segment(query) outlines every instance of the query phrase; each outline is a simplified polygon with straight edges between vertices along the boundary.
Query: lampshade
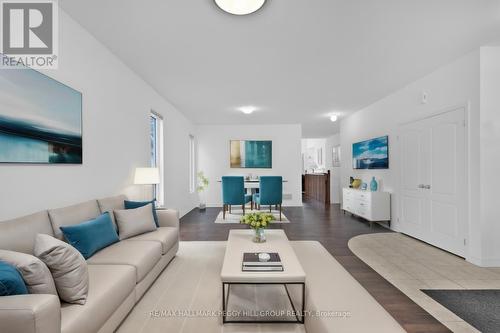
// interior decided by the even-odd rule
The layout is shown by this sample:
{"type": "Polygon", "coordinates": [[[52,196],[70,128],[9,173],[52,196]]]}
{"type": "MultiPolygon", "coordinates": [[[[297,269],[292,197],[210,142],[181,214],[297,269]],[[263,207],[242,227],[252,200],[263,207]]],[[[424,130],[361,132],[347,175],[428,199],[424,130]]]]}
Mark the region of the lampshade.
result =
{"type": "Polygon", "coordinates": [[[135,172],[134,183],[134,184],[138,185],[142,185],[159,184],[160,182],[159,168],[146,167],[142,167],[140,168],[136,168],[135,172]]]}

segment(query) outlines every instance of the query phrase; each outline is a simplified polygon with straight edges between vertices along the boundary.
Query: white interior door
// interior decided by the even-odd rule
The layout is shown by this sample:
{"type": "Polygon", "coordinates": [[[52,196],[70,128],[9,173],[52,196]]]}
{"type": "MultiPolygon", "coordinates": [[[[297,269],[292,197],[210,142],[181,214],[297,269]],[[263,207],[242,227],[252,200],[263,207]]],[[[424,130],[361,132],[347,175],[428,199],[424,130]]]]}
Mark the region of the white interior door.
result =
{"type": "Polygon", "coordinates": [[[466,221],[466,163],[465,110],[462,108],[402,126],[400,133],[401,165],[401,186],[400,225],[403,232],[451,252],[463,256],[465,255],[466,221]]]}
{"type": "Polygon", "coordinates": [[[427,130],[419,124],[412,124],[405,127],[401,133],[400,137],[401,161],[401,181],[400,222],[404,232],[418,238],[423,238],[427,228],[426,223],[427,217],[425,215],[426,198],[425,193],[422,189],[426,162],[425,163],[427,145],[426,140],[428,136],[427,130]]]}

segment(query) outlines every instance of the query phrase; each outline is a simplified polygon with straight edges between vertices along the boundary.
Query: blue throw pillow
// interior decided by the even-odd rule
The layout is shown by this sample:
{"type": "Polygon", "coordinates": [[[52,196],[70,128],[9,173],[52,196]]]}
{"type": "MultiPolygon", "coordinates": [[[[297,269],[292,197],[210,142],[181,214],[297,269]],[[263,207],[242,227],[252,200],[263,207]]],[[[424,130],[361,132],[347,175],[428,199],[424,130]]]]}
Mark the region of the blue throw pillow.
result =
{"type": "Polygon", "coordinates": [[[82,254],[85,259],[87,259],[100,250],[110,245],[119,241],[119,238],[108,212],[106,212],[95,219],[75,225],[69,226],[61,226],[60,228],[66,240],[82,254]]]}
{"type": "Polygon", "coordinates": [[[0,260],[0,296],[6,296],[21,295],[28,294],[28,291],[24,281],[21,275],[14,266],[0,260]]]}
{"type": "Polygon", "coordinates": [[[156,199],[154,199],[150,201],[141,202],[133,201],[129,201],[125,200],[124,203],[125,209],[134,209],[145,206],[149,204],[152,204],[152,208],[153,216],[156,226],[159,227],[158,217],[156,212],[156,208],[155,205],[156,199]]]}

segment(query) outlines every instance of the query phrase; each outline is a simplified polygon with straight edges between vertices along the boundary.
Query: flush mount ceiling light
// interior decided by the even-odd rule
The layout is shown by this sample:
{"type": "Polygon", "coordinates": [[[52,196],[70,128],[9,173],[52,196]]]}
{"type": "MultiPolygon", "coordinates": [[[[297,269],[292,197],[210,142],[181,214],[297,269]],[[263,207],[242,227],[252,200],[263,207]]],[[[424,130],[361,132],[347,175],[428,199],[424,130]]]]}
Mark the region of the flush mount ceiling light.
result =
{"type": "Polygon", "coordinates": [[[237,109],[245,114],[250,114],[254,112],[254,111],[258,109],[254,106],[242,106],[237,109]]]}
{"type": "Polygon", "coordinates": [[[247,15],[255,12],[261,8],[267,0],[214,0],[218,7],[228,13],[235,15],[247,15]]]}
{"type": "Polygon", "coordinates": [[[332,122],[336,122],[338,120],[338,116],[336,115],[332,115],[331,114],[330,119],[332,122]]]}

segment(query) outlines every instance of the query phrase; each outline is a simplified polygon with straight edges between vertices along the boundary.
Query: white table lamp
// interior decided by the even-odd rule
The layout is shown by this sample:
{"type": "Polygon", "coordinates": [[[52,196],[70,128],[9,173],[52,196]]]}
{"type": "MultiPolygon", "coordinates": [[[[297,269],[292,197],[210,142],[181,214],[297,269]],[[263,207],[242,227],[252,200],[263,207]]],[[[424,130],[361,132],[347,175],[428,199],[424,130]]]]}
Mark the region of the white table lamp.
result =
{"type": "Polygon", "coordinates": [[[146,199],[154,199],[155,194],[154,191],[154,185],[160,183],[160,176],[158,168],[148,167],[140,167],[135,169],[135,173],[134,180],[134,184],[139,185],[152,185],[151,198],[147,198],[147,195],[145,195],[146,199]]]}

